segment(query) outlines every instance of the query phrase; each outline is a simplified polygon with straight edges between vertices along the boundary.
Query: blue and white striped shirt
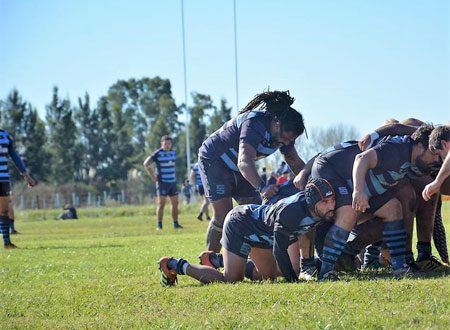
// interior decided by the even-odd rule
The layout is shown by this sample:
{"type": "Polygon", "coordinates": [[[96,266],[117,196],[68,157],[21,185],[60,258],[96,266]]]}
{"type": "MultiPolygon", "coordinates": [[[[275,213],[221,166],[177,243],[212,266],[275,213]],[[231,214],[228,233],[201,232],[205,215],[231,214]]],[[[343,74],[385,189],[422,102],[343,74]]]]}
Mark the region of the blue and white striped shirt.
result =
{"type": "Polygon", "coordinates": [[[11,137],[7,131],[0,129],[0,182],[10,182],[9,168],[8,165],[9,158],[11,158],[18,169],[22,173],[26,171],[25,165],[20,157],[15,150],[13,141],[11,137]]]}
{"type": "Polygon", "coordinates": [[[172,183],[176,183],[176,171],[175,166],[176,154],[174,150],[165,151],[161,148],[153,153],[149,159],[156,163],[157,171],[158,182],[172,183]]]}

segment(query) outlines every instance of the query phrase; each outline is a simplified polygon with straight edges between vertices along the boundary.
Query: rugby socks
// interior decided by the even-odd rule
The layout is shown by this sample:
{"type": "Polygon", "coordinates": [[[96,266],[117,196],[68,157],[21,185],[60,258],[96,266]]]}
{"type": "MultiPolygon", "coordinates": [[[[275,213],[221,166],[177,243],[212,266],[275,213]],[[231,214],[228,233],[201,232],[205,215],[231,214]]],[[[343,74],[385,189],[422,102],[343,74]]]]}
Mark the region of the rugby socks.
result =
{"type": "Polygon", "coordinates": [[[323,277],[327,273],[334,269],[334,265],[336,261],[340,255],[345,246],[350,233],[350,232],[334,224],[329,230],[325,238],[323,250],[322,264],[319,279],[323,277]]]}
{"type": "Polygon", "coordinates": [[[175,270],[177,274],[181,275],[185,275],[186,274],[186,270],[189,265],[189,263],[187,260],[183,259],[177,259],[173,258],[168,261],[167,265],[169,269],[175,270]]]}
{"type": "Polygon", "coordinates": [[[251,280],[253,280],[253,272],[255,268],[255,266],[254,262],[250,259],[248,259],[246,264],[245,271],[245,277],[251,280]]]}
{"type": "Polygon", "coordinates": [[[10,218],[6,216],[0,216],[0,231],[2,235],[3,241],[5,245],[11,244],[10,237],[10,218]]]}
{"type": "Polygon", "coordinates": [[[431,257],[431,242],[418,242],[417,245],[418,256],[417,257],[417,261],[420,261],[428,259],[431,257]]]}
{"type": "Polygon", "coordinates": [[[406,263],[405,255],[406,251],[406,233],[404,225],[403,219],[401,219],[388,222],[383,222],[383,239],[387,246],[389,250],[391,256],[392,268],[394,271],[403,267],[406,263]]]}
{"type": "Polygon", "coordinates": [[[16,232],[14,224],[14,219],[12,218],[10,218],[10,230],[12,233],[16,232]]]}

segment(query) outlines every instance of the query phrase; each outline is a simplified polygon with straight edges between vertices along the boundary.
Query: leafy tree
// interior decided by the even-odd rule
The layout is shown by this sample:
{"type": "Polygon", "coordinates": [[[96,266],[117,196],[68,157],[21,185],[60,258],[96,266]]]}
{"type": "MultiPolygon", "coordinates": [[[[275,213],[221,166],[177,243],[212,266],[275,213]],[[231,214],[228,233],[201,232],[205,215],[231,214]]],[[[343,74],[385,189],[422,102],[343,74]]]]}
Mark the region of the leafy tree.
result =
{"type": "Polygon", "coordinates": [[[190,110],[191,116],[189,127],[190,142],[191,152],[191,159],[196,159],[197,157],[198,150],[202,144],[205,139],[206,135],[206,124],[204,120],[207,111],[210,110],[216,111],[216,108],[213,104],[212,100],[210,96],[198,93],[192,93],[193,105],[190,110]]]}
{"type": "Polygon", "coordinates": [[[219,109],[214,109],[214,110],[210,118],[210,124],[208,128],[207,132],[208,136],[217,130],[227,121],[231,119],[231,115],[232,107],[227,107],[227,103],[226,99],[222,98],[221,100],[221,104],[219,109]]]}
{"type": "MultiPolygon", "coordinates": [[[[13,89],[7,97],[7,99],[1,103],[1,112],[2,116],[1,127],[11,133],[14,139],[16,148],[24,161],[27,167],[36,179],[40,181],[47,179],[47,172],[45,165],[48,159],[48,153],[46,149],[46,138],[45,125],[38,115],[37,111],[28,103],[22,99],[17,89],[13,89]]],[[[14,181],[22,180],[19,172],[13,171],[11,173],[14,181]]]]}
{"type": "Polygon", "coordinates": [[[77,169],[76,145],[77,133],[75,123],[72,117],[72,111],[69,100],[60,100],[58,93],[58,88],[54,86],[52,102],[46,106],[46,121],[48,126],[51,158],[51,169],[53,181],[59,184],[74,180],[77,169]]]}

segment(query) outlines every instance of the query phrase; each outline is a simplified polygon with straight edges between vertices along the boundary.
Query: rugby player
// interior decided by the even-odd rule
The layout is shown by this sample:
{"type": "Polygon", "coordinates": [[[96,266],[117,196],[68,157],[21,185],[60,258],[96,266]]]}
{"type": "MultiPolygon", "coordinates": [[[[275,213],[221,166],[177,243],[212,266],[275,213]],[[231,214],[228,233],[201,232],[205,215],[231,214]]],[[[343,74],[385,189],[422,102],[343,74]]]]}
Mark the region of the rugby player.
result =
{"type": "Polygon", "coordinates": [[[143,164],[151,179],[156,183],[157,199],[157,207],[156,211],[157,217],[157,230],[162,230],[163,226],[162,223],[166,198],[169,197],[172,207],[172,216],[174,229],[179,229],[183,228],[178,221],[178,191],[176,183],[176,172],[175,168],[176,154],[172,147],[172,138],[166,135],[161,138],[161,148],[155,151],[147,158],[145,160],[143,164]],[[155,162],[157,171],[155,176],[155,174],[151,164],[155,162]]]}
{"type": "Polygon", "coordinates": [[[288,282],[298,282],[299,262],[299,251],[297,242],[297,236],[310,230],[322,220],[332,218],[334,214],[335,202],[333,187],[326,180],[319,178],[314,178],[309,181],[304,191],[283,199],[272,205],[257,205],[253,204],[237,206],[226,216],[222,240],[224,269],[223,273],[210,266],[190,264],[187,260],[164,257],[159,260],[159,267],[161,275],[161,285],[166,286],[174,285],[177,280],[177,275],[187,275],[196,279],[203,283],[220,282],[233,282],[243,281],[248,257],[250,255],[258,273],[257,280],[274,279],[281,273],[288,282]]]}
{"type": "Polygon", "coordinates": [[[209,202],[208,198],[206,198],[202,181],[201,180],[200,172],[198,162],[193,165],[190,176],[191,178],[191,182],[195,183],[195,188],[197,192],[198,192],[202,199],[202,204],[201,204],[199,213],[197,217],[198,220],[202,221],[203,219],[203,214],[205,214],[207,221],[211,220],[210,216],[209,215],[209,202]]]}
{"type": "Polygon", "coordinates": [[[415,178],[427,175],[438,158],[428,150],[428,139],[433,127],[429,125],[424,125],[415,131],[412,136],[397,137],[389,138],[366,151],[361,153],[357,142],[349,143],[344,143],[339,146],[330,148],[318,156],[314,161],[312,168],[311,176],[325,178],[332,184],[336,193],[336,211],[335,222],[324,238],[322,265],[319,275],[319,279],[339,279],[333,269],[335,261],[340,255],[345,245],[350,232],[355,225],[358,213],[369,213],[383,220],[383,239],[389,249],[392,258],[393,276],[402,277],[410,271],[405,262],[405,246],[406,234],[401,205],[397,199],[393,197],[394,188],[403,177],[415,178]]]}
{"type": "Polygon", "coordinates": [[[26,169],[25,165],[15,149],[13,140],[7,131],[0,129],[0,229],[2,236],[5,249],[13,249],[18,247],[10,241],[10,235],[11,218],[9,216],[11,187],[10,182],[10,178],[8,164],[10,158],[22,175],[28,186],[32,187],[36,185],[35,180],[30,175],[26,169]]]}
{"type": "Polygon", "coordinates": [[[209,225],[207,236],[207,250],[219,252],[221,247],[220,242],[225,217],[232,208],[232,197],[240,204],[261,204],[261,197],[269,198],[276,194],[278,188],[274,185],[266,185],[259,175],[255,164],[255,160],[266,157],[279,149],[290,168],[296,174],[303,168],[304,163],[298,155],[294,145],[295,139],[303,133],[305,129],[302,115],[290,106],[295,102],[288,92],[274,91],[259,94],[245,106],[238,116],[225,123],[222,127],[206,139],[199,150],[198,161],[205,194],[211,202],[214,212],[212,220],[209,225]]]}

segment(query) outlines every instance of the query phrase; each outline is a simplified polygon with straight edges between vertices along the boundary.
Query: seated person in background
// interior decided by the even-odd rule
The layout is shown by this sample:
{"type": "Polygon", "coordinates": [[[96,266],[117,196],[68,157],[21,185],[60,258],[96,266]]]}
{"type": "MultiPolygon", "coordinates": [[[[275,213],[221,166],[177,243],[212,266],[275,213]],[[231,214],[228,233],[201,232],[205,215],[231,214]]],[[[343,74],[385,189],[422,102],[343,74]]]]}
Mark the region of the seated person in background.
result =
{"type": "Polygon", "coordinates": [[[78,219],[77,214],[75,207],[69,204],[66,204],[63,209],[65,212],[61,213],[58,217],[58,219],[62,220],[73,219],[78,219]]]}

